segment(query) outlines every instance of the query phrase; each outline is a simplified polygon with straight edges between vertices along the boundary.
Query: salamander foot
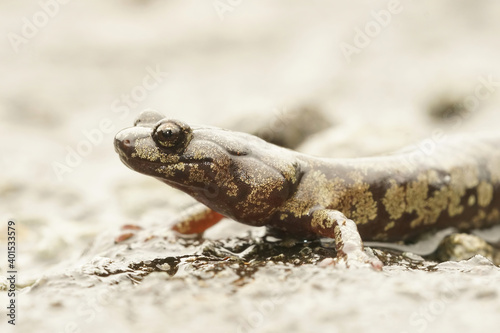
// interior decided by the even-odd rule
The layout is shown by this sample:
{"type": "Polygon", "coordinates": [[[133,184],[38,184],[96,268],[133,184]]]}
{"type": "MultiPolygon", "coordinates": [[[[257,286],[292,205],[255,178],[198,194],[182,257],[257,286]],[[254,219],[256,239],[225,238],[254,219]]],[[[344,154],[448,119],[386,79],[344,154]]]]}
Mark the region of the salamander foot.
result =
{"type": "Polygon", "coordinates": [[[376,270],[381,270],[383,266],[382,262],[374,255],[372,251],[368,249],[364,249],[362,241],[355,222],[349,219],[339,211],[326,209],[314,210],[312,225],[314,229],[318,234],[329,238],[333,238],[335,242],[335,248],[337,252],[337,257],[330,260],[326,259],[319,265],[338,265],[348,267],[364,267],[369,266],[376,270]]]}

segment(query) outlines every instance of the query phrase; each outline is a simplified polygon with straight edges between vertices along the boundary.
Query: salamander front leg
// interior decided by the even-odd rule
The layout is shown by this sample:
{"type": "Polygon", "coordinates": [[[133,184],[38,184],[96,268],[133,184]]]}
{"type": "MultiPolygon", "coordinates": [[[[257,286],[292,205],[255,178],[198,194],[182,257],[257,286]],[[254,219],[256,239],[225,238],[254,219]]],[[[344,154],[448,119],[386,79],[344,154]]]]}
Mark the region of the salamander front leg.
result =
{"type": "Polygon", "coordinates": [[[197,204],[184,212],[181,215],[177,220],[175,224],[171,229],[182,234],[200,234],[220,221],[224,216],[201,204],[197,204]]]}
{"type": "Polygon", "coordinates": [[[367,264],[378,270],[382,269],[383,264],[376,256],[371,253],[367,253],[364,249],[362,241],[355,222],[349,219],[339,211],[326,209],[318,209],[313,212],[312,226],[315,232],[321,236],[334,239],[337,256],[332,264],[344,263],[347,267],[356,266],[367,264]]]}

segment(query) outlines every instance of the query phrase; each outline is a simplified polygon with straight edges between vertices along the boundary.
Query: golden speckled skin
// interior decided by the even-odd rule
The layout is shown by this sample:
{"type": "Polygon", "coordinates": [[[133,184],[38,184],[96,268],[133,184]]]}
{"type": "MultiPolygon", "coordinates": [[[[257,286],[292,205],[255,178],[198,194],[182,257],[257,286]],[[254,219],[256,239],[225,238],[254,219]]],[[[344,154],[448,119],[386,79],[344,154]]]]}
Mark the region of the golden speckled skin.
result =
{"type": "Polygon", "coordinates": [[[450,227],[455,227],[461,230],[490,226],[500,222],[500,183],[498,182],[500,170],[500,136],[483,136],[450,138],[429,154],[418,151],[408,151],[404,153],[372,158],[326,160],[297,155],[304,174],[295,194],[278,211],[279,219],[273,219],[271,224],[286,230],[289,217],[301,220],[312,209],[317,206],[340,211],[349,218],[355,221],[364,240],[396,241],[411,238],[429,230],[450,227]],[[275,223],[280,220],[285,223],[275,223]]]}
{"type": "Polygon", "coordinates": [[[500,135],[465,136],[447,139],[430,152],[407,151],[381,157],[346,159],[323,159],[302,154],[270,144],[251,135],[203,126],[189,126],[179,121],[166,119],[161,115],[150,111],[141,114],[134,127],[122,131],[115,137],[115,147],[123,162],[134,170],[154,177],[189,194],[202,203],[221,214],[243,223],[256,226],[266,226],[275,231],[303,238],[318,237],[335,237],[335,227],[340,225],[334,212],[338,211],[354,221],[363,239],[389,241],[406,240],[426,231],[454,226],[461,230],[500,224],[500,135]],[[178,131],[173,134],[161,128],[173,128],[178,131]]]}

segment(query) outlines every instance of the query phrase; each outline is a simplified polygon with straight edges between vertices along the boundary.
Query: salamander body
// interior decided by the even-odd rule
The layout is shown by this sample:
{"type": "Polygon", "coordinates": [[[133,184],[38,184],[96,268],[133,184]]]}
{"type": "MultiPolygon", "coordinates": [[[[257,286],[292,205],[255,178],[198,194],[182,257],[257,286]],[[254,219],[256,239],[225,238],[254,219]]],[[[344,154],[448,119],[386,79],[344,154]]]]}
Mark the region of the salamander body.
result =
{"type": "MultiPolygon", "coordinates": [[[[408,240],[429,230],[453,227],[462,230],[485,227],[500,223],[500,135],[450,137],[435,145],[431,152],[409,150],[385,156],[347,159],[327,159],[310,156],[270,144],[252,135],[206,126],[190,126],[180,121],[168,119],[152,110],[141,114],[133,127],[120,131],[115,138],[115,148],[123,162],[133,170],[154,177],[167,184],[183,191],[219,214],[249,225],[266,226],[272,230],[299,238],[324,237],[337,238],[343,217],[354,222],[363,240],[389,241],[408,240]]],[[[184,232],[190,232],[189,224],[185,224],[184,232]]]]}

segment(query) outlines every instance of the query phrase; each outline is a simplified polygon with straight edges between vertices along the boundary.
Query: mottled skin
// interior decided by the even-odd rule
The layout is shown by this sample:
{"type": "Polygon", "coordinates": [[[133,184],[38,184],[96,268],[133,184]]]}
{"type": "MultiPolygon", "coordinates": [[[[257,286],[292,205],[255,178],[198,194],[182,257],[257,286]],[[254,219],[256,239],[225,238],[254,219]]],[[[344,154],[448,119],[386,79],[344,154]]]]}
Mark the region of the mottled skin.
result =
{"type": "MultiPolygon", "coordinates": [[[[133,170],[152,176],[187,193],[216,212],[248,225],[266,226],[275,231],[300,238],[323,237],[337,237],[343,222],[354,220],[363,240],[399,241],[409,239],[426,231],[453,226],[461,230],[488,226],[500,223],[500,135],[450,138],[428,146],[426,151],[410,150],[387,156],[350,159],[325,159],[310,156],[270,144],[252,135],[204,126],[189,126],[179,121],[167,119],[152,110],[140,115],[134,127],[123,130],[116,135],[115,147],[122,161],[133,170]]],[[[197,229],[185,224],[184,232],[197,229]]]]}

